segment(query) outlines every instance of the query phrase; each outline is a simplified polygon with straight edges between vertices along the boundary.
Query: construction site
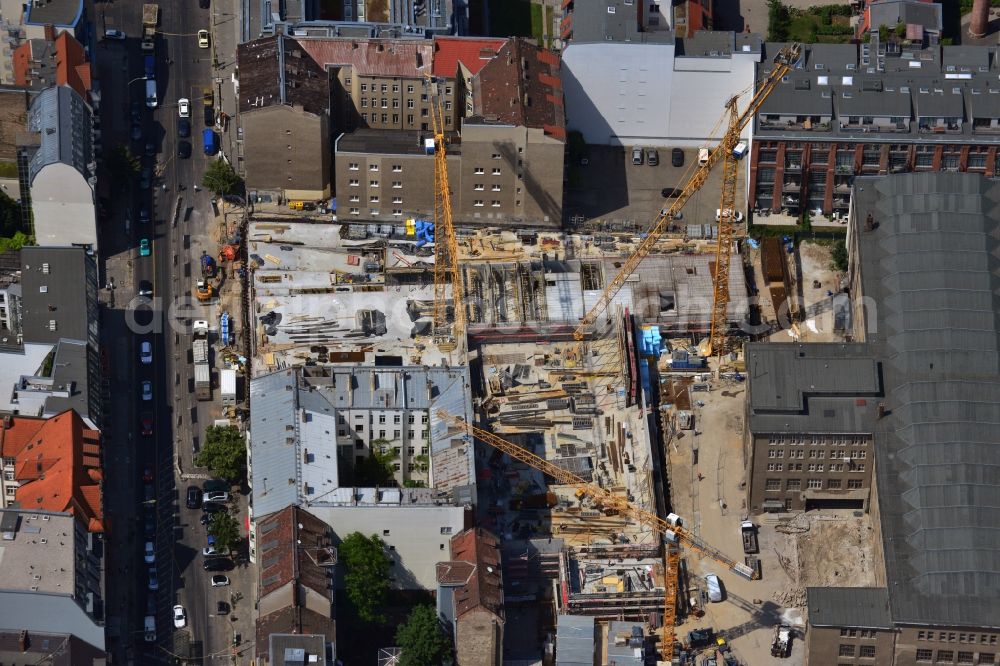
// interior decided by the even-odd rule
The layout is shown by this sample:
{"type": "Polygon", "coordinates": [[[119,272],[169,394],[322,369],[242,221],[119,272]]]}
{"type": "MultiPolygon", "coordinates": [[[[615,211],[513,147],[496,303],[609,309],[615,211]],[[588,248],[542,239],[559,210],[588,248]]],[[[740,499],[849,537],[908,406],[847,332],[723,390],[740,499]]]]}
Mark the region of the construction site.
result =
{"type": "Polygon", "coordinates": [[[733,651],[748,639],[770,645],[772,637],[759,635],[785,623],[780,606],[756,592],[763,567],[757,544],[740,546],[739,499],[717,501],[735,523],[732,537],[719,541],[715,530],[702,529],[703,506],[689,501],[690,487],[672,480],[697,468],[698,448],[684,447],[688,461],[669,454],[699,435],[698,409],[720,381],[738,385],[743,367],[739,343],[753,317],[748,279],[755,272],[741,255],[734,203],[740,132],[791,59],[783,52],[770,79],[743,112],[731,105],[729,132],[645,234],[572,235],[495,229],[457,230],[451,222],[444,134],[436,131],[435,154],[438,209],[433,223],[411,219],[387,225],[276,221],[251,223],[246,236],[255,376],[298,365],[461,367],[467,372],[473,417],[449,413],[443,404],[430,410],[458,441],[475,441],[476,523],[498,536],[504,565],[505,657],[514,660],[545,652],[558,664],[572,664],[570,643],[614,663],[693,663],[698,655],[718,654],[719,663],[741,663],[733,651]],[[711,239],[668,236],[663,232],[716,164],[724,164],[722,215],[711,239]],[[724,598],[750,619],[732,618],[743,627],[698,633],[693,625],[724,598]]]}

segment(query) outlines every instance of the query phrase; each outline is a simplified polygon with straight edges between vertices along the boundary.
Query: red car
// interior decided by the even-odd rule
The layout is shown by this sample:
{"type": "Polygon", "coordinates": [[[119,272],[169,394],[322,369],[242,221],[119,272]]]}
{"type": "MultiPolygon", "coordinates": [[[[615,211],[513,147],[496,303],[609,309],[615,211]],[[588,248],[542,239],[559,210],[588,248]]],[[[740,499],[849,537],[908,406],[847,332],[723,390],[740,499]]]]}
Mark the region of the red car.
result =
{"type": "Polygon", "coordinates": [[[143,470],[142,478],[145,483],[152,483],[153,479],[153,471],[151,467],[147,466],[143,470]]]}
{"type": "Polygon", "coordinates": [[[142,436],[151,436],[153,433],[153,419],[151,413],[142,413],[140,420],[140,432],[142,436]]]}

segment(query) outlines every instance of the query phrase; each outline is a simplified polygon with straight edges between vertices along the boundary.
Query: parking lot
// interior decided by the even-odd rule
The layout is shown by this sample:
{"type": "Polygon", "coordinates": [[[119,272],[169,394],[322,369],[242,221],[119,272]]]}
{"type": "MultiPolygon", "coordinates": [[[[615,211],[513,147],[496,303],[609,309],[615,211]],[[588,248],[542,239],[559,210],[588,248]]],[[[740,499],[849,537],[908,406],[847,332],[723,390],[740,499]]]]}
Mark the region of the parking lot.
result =
{"type": "MultiPolygon", "coordinates": [[[[671,147],[658,148],[659,164],[651,167],[645,157],[641,166],[632,164],[632,147],[592,146],[587,147],[587,164],[573,165],[569,170],[571,174],[564,201],[566,221],[577,228],[596,230],[642,230],[647,229],[657,213],[664,205],[663,188],[682,188],[697,167],[697,148],[684,148],[684,164],[678,168],[671,164],[671,147]]],[[[704,186],[688,200],[676,225],[681,232],[686,225],[715,224],[715,213],[719,206],[722,171],[720,163],[713,170],[704,186]]],[[[745,169],[740,169],[737,187],[737,210],[746,213],[746,184],[745,169]]]]}

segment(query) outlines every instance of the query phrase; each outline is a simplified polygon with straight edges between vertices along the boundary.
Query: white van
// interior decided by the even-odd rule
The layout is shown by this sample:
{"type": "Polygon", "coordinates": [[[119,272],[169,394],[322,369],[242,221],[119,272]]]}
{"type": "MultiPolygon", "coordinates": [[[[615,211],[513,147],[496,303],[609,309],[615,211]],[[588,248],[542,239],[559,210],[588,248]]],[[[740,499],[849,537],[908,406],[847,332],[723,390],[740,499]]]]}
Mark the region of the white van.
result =
{"type": "Polygon", "coordinates": [[[704,166],[708,162],[710,154],[709,149],[704,147],[698,149],[698,160],[699,166],[704,166]]]}
{"type": "Polygon", "coordinates": [[[158,108],[157,85],[155,79],[147,79],[145,85],[146,96],[145,101],[147,107],[151,109],[158,108]]]}

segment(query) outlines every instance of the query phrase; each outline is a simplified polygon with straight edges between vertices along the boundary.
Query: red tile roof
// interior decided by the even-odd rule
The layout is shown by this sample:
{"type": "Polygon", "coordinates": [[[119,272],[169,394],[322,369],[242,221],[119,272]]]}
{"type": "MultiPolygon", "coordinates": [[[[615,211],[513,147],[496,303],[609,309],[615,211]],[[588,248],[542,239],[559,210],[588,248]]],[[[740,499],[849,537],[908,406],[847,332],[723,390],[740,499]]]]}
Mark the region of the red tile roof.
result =
{"type": "Polygon", "coordinates": [[[394,40],[388,39],[298,38],[293,43],[285,42],[286,59],[295,43],[321,67],[351,65],[359,76],[420,77],[430,72],[433,52],[433,45],[422,40],[394,40]]]}
{"type": "Polygon", "coordinates": [[[63,32],[53,40],[37,39],[28,40],[16,48],[12,57],[15,84],[30,87],[36,78],[31,73],[32,66],[37,64],[46,65],[55,69],[55,85],[67,85],[72,88],[85,99],[89,99],[88,94],[91,87],[91,74],[84,47],[68,32],[63,32]]]}
{"type": "Polygon", "coordinates": [[[328,525],[305,510],[294,505],[258,520],[255,531],[256,535],[260,577],[259,594],[261,599],[293,581],[302,586],[310,588],[322,595],[328,594],[327,564],[335,560],[335,550],[326,546],[330,541],[330,529],[328,525]]]}
{"type": "Polygon", "coordinates": [[[476,75],[498,52],[507,40],[498,38],[445,37],[434,38],[433,74],[437,76],[455,78],[459,62],[468,70],[471,75],[476,75]]]}
{"type": "Polygon", "coordinates": [[[83,522],[91,532],[104,532],[103,520],[101,478],[99,456],[85,455],[84,450],[94,451],[99,449],[99,431],[87,429],[77,413],[69,410],[49,419],[15,416],[0,421],[0,449],[5,457],[15,457],[15,479],[21,483],[16,492],[16,499],[22,508],[70,513],[83,522]]]}
{"type": "Polygon", "coordinates": [[[559,72],[559,60],[557,56],[521,38],[513,38],[506,43],[495,58],[482,69],[473,81],[473,91],[476,116],[485,121],[542,129],[550,136],[565,139],[565,116],[559,72]]]}
{"type": "MultiPolygon", "coordinates": [[[[464,564],[473,569],[471,576],[465,584],[455,591],[454,598],[456,619],[477,608],[485,608],[499,617],[503,617],[503,595],[500,568],[500,557],[497,538],[490,532],[481,528],[475,528],[464,531],[453,538],[450,543],[452,562],[446,564],[454,565],[464,564]]],[[[460,574],[464,568],[455,565],[453,574],[460,574]]]]}

